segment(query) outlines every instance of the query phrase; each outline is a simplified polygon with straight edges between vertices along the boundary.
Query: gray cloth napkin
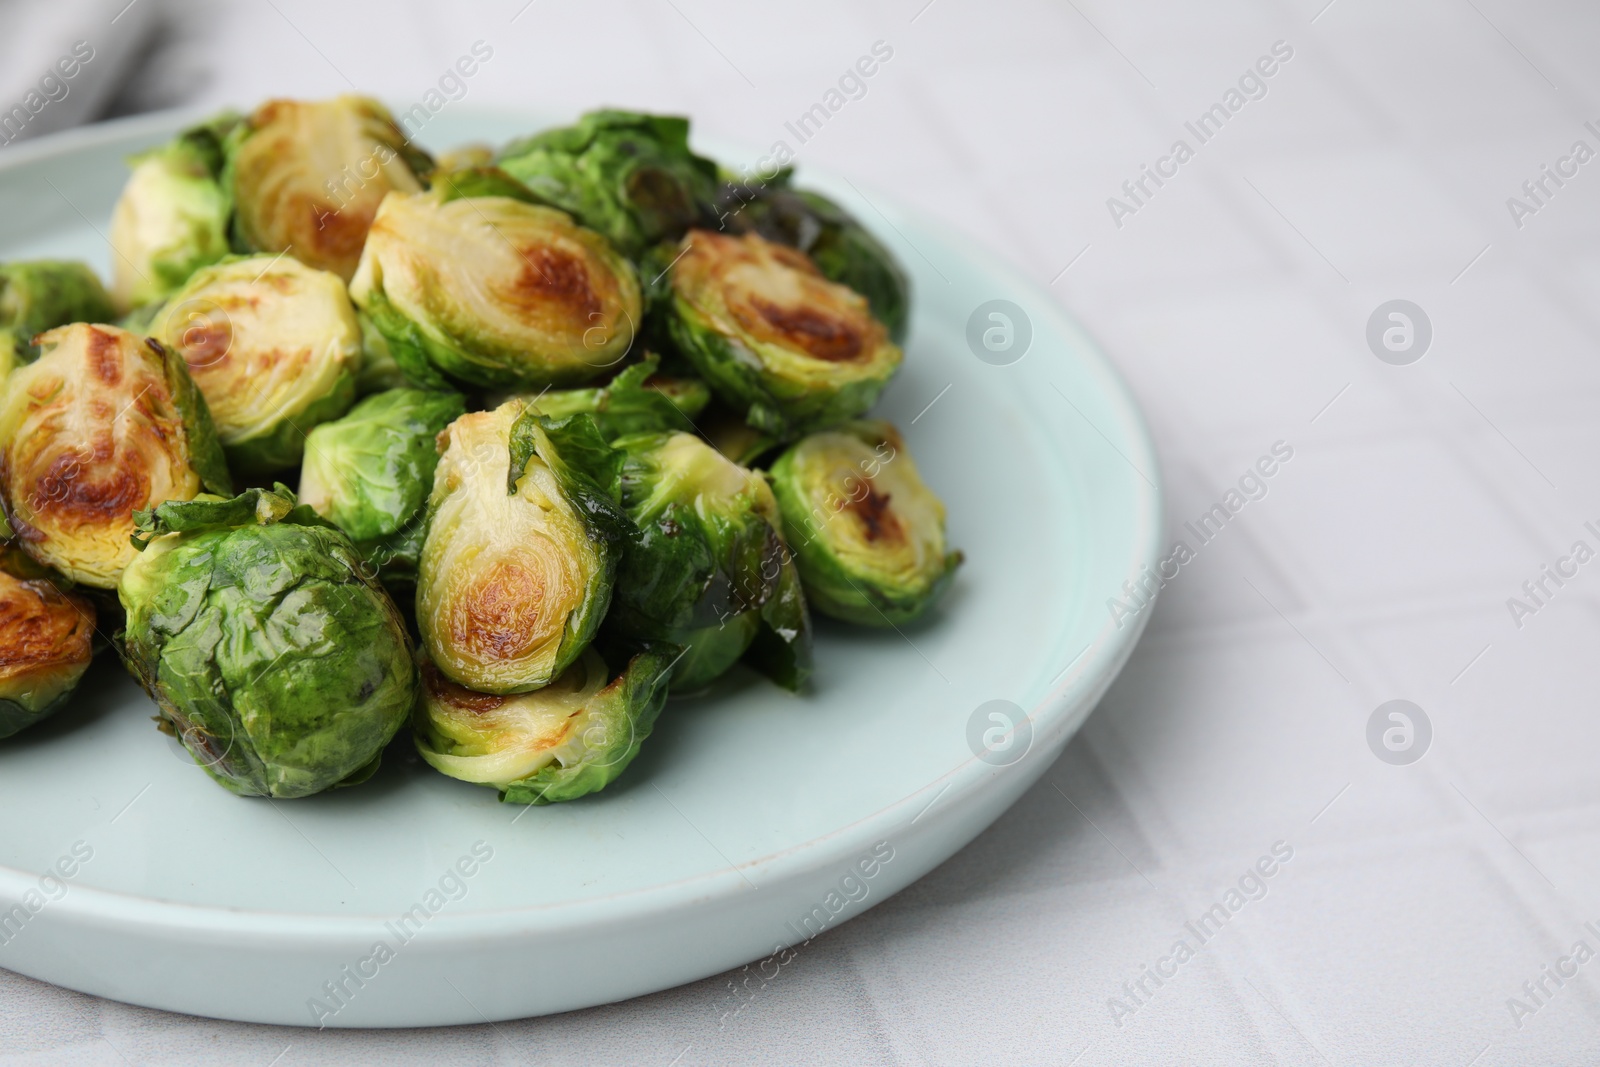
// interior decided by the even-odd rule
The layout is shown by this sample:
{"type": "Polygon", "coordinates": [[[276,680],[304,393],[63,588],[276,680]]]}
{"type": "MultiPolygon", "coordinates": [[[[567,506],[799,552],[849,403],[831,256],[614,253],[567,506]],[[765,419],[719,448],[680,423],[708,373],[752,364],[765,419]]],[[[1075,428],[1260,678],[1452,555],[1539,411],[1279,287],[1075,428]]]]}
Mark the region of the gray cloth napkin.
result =
{"type": "Polygon", "coordinates": [[[163,0],[54,0],[47,4],[31,0],[0,0],[0,151],[10,144],[136,108],[113,107],[131,74],[150,45],[162,14],[163,0]]]}

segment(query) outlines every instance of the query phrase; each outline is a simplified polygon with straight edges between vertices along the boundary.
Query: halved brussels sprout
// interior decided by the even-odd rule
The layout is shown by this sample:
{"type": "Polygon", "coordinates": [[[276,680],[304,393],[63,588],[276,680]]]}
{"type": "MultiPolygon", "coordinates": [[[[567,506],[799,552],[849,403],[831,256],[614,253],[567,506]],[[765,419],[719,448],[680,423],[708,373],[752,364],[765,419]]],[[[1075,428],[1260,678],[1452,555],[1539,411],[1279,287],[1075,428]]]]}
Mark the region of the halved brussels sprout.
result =
{"type": "Polygon", "coordinates": [[[438,458],[436,437],[466,410],[461,395],[400,388],[369,396],[342,418],[317,427],[308,434],[299,487],[299,499],[345,531],[370,562],[378,562],[386,586],[402,578],[414,581],[425,506],[432,489],[438,458]]]}
{"type": "Polygon", "coordinates": [[[234,258],[199,270],[175,293],[152,323],[154,337],[183,358],[207,405],[225,454],[236,471],[265,472],[292,467],[300,461],[307,433],[320,423],[343,414],[355,400],[355,382],[362,358],[360,329],[344,284],[336,274],[311,268],[288,256],[259,255],[234,258]]]}
{"type": "Polygon", "coordinates": [[[710,401],[710,389],[698,379],[669,377],[658,375],[659,357],[649,353],[642,362],[630,365],[604,386],[583,389],[551,390],[522,396],[542,415],[558,420],[576,414],[591,414],[603,437],[609,440],[631,433],[673,430],[692,431],[695,427],[695,419],[710,401]]]}
{"type": "Polygon", "coordinates": [[[614,500],[615,458],[587,415],[555,422],[526,411],[524,402],[514,399],[491,411],[469,413],[456,420],[440,436],[442,450],[429,503],[426,533],[419,564],[416,612],[423,645],[431,661],[452,680],[481,692],[502,695],[529,691],[548,684],[584,651],[606,613],[626,522],[614,500]]]}
{"type": "Polygon", "coordinates": [[[233,202],[221,179],[225,158],[225,142],[241,120],[236,114],[226,112],[211,120],[188,129],[166,144],[130,158],[132,172],[113,211],[109,239],[113,249],[112,296],[124,312],[165,298],[197,269],[223,258],[229,251],[228,231],[233,202]]]}
{"type": "Polygon", "coordinates": [[[673,341],[722,399],[742,410],[751,426],[783,438],[861,414],[870,407],[901,363],[902,354],[859,294],[825,279],[804,254],[753,234],[733,237],[697,229],[684,238],[678,260],[670,270],[672,292],[666,322],[673,341]]]}
{"type": "Polygon", "coordinates": [[[808,436],[788,450],[772,465],[771,479],[807,596],[819,612],[851,622],[879,627],[907,623],[925,612],[947,589],[963,556],[947,549],[944,505],[924,484],[898,430],[885,421],[862,420],[808,436]]]}
{"type": "Polygon", "coordinates": [[[252,489],[232,499],[166,503],[139,516],[145,547],[123,573],[118,593],[127,618],[122,650],[125,663],[158,704],[164,720],[202,767],[223,787],[239,795],[291,798],[366,779],[375,768],[383,748],[406,721],[418,696],[417,671],[405,622],[381,587],[364,574],[364,563],[350,541],[279,485],[274,490],[252,489]]]}
{"type": "MultiPolygon", "coordinates": [[[[679,432],[631,435],[613,443],[626,457],[621,472],[622,502],[635,527],[619,568],[609,626],[625,637],[676,644],[686,650],[674,670],[673,686],[694,689],[712,681],[740,659],[764,627],[763,608],[773,599],[789,561],[779,530],[782,522],[772,493],[763,476],[734,464],[696,436],[679,432]]],[[[802,601],[790,621],[796,640],[809,639],[802,601]]]]}
{"type": "Polygon", "coordinates": [[[76,322],[109,322],[116,316],[111,300],[99,279],[89,267],[77,261],[39,260],[0,264],[0,379],[13,367],[37,358],[38,350],[32,343],[34,336],[52,328],[76,322]]]}
{"type": "Polygon", "coordinates": [[[133,513],[169,500],[189,500],[202,490],[230,492],[230,478],[203,400],[188,376],[183,360],[157,343],[112,326],[73,324],[40,334],[41,359],[13,372],[0,405],[0,497],[13,530],[27,554],[82,585],[111,589],[135,553],[128,539],[135,529],[133,513]]]}
{"type": "Polygon", "coordinates": [[[637,754],[666,701],[668,676],[676,650],[651,647],[632,656],[614,679],[603,657],[591,646],[551,684],[530,693],[506,696],[479,693],[455,684],[425,660],[422,665],[422,696],[414,717],[415,744],[423,759],[446,776],[498,789],[504,802],[541,804],[571,800],[602,789],[622,773],[637,754]]]}
{"type": "Polygon", "coordinates": [[[60,590],[55,583],[28,566],[18,567],[9,557],[0,561],[0,739],[7,738],[53,714],[63,706],[79,682],[93,658],[96,617],[95,606],[88,598],[60,590]]]}
{"type": "Polygon", "coordinates": [[[453,379],[488,387],[565,385],[592,381],[620,362],[630,347],[641,318],[641,296],[634,268],[595,232],[579,227],[564,212],[500,196],[466,197],[442,201],[438,194],[407,196],[395,194],[385,199],[372,226],[350,294],[385,338],[401,370],[418,385],[444,387],[453,379]]]}
{"type": "Polygon", "coordinates": [[[549,203],[569,211],[584,225],[600,232],[631,257],[663,239],[676,240],[690,227],[711,219],[716,191],[716,165],[688,149],[688,119],[613,110],[599,110],[584,115],[572,126],[548,130],[505,147],[498,165],[549,203]]]}
{"type": "Polygon", "coordinates": [[[246,121],[229,155],[228,174],[236,207],[236,231],[239,242],[251,250],[276,253],[286,250],[309,266],[333,272],[347,282],[354,274],[371,224],[381,202],[389,191],[418,192],[422,187],[417,175],[432,170],[431,158],[411,146],[386,107],[367,97],[345,95],[326,101],[271,100],[259,107],[246,121]]]}
{"type": "Polygon", "coordinates": [[[875,317],[885,325],[896,344],[904,343],[910,308],[910,284],[908,276],[890,251],[844,209],[819,193],[789,187],[790,172],[784,171],[774,181],[750,184],[730,180],[722,185],[719,196],[719,214],[726,228],[735,233],[754,233],[807,254],[824,277],[849,288],[867,298],[875,317]]]}

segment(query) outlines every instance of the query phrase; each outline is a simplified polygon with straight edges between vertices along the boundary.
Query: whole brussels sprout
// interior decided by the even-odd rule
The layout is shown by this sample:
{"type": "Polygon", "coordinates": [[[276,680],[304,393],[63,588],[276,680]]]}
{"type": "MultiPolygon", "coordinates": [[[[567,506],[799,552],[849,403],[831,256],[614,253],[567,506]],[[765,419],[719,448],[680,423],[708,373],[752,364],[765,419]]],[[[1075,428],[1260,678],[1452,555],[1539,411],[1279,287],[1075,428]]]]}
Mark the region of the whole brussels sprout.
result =
{"type": "Polygon", "coordinates": [[[613,443],[625,456],[621,474],[622,503],[635,527],[618,572],[609,627],[627,638],[668,642],[686,649],[674,670],[673,686],[693,689],[709,683],[738,661],[765,627],[772,623],[789,628],[804,657],[809,655],[809,625],[801,598],[787,605],[788,619],[766,619],[762,610],[773,601],[786,570],[793,570],[780,534],[781,518],[770,488],[760,474],[735,465],[695,435],[675,432],[631,435],[613,443]]]}
{"type": "Polygon", "coordinates": [[[168,502],[138,517],[145,547],[123,573],[117,593],[128,618],[121,647],[125,664],[160,706],[161,716],[199,763],[221,786],[238,795],[292,798],[363,780],[374,771],[383,748],[408,718],[418,696],[417,672],[406,624],[380,585],[365,575],[363,560],[345,535],[316,516],[280,484],[274,490],[252,489],[232,499],[168,502]]]}
{"type": "Polygon", "coordinates": [[[586,415],[556,422],[540,417],[514,398],[494,410],[465,414],[444,430],[418,570],[416,612],[422,643],[430,660],[450,679],[480,692],[501,695],[530,691],[550,683],[584,651],[605,616],[627,522],[614,500],[616,457],[586,415]]]}
{"type": "Polygon", "coordinates": [[[790,171],[784,170],[774,181],[763,183],[724,182],[719,195],[719,214],[725,227],[733,233],[757,233],[768,240],[794,248],[808,255],[824,278],[849,287],[867,299],[875,317],[885,325],[896,344],[904,344],[910,309],[910,283],[907,274],[889,250],[843,208],[820,194],[789,187],[790,171]]]}
{"type": "Polygon", "coordinates": [[[40,351],[32,343],[34,336],[47,330],[76,322],[109,322],[116,316],[110,298],[99,279],[89,267],[76,261],[41,260],[0,264],[0,367],[0,379],[14,366],[36,359],[40,351]]]}
{"type": "Polygon", "coordinates": [[[327,101],[270,100],[257,108],[231,140],[226,177],[234,199],[236,239],[248,250],[277,253],[285,250],[307,265],[332,272],[348,282],[355,272],[373,217],[389,191],[416,192],[422,188],[418,175],[433,169],[430,157],[411,146],[386,107],[371,98],[346,94],[327,101]]]}
{"type": "Polygon", "coordinates": [[[342,415],[355,400],[355,383],[362,357],[360,328],[343,282],[337,275],[307,266],[287,256],[256,255],[232,258],[197,271],[171,298],[152,323],[152,335],[183,358],[206,403],[228,461],[237,472],[260,473],[290,468],[300,462],[307,432],[320,423],[342,415]]]}
{"type": "Polygon", "coordinates": [[[902,354],[859,294],[825,279],[804,254],[753,234],[735,237],[697,229],[684,238],[677,262],[670,268],[671,296],[665,307],[667,328],[678,349],[726,402],[742,411],[754,428],[785,438],[866,412],[900,365],[902,354]]]}
{"type": "Polygon", "coordinates": [[[487,387],[535,387],[584,383],[601,376],[625,357],[641,319],[641,294],[633,267],[597,234],[574,224],[564,212],[501,196],[445,198],[435,193],[415,196],[391,195],[383,202],[372,225],[350,294],[387,343],[402,372],[416,384],[440,389],[455,380],[487,387]]]}
{"type": "Polygon", "coordinates": [[[649,353],[640,363],[630,365],[604,386],[583,389],[549,390],[522,397],[542,415],[558,420],[578,413],[591,415],[603,437],[609,440],[631,433],[672,430],[693,431],[697,417],[710,401],[710,389],[698,379],[669,377],[658,375],[659,357],[649,353]]]}
{"type": "Polygon", "coordinates": [[[92,601],[80,595],[63,591],[25,556],[18,560],[8,551],[0,561],[0,739],[7,738],[53,714],[65,704],[93,659],[97,612],[92,601]]]}
{"type": "Polygon", "coordinates": [[[947,548],[944,505],[924,484],[899,432],[887,422],[862,420],[808,436],[785,452],[771,467],[771,477],[789,543],[793,548],[806,594],[819,612],[851,622],[880,627],[908,623],[929,609],[949,586],[963,557],[947,548]]]}
{"type": "Polygon", "coordinates": [[[225,164],[225,142],[241,120],[235,113],[229,112],[183,131],[169,143],[130,158],[132,172],[113,211],[109,239],[114,252],[112,267],[112,294],[119,308],[128,310],[165,299],[197,269],[228,255],[232,199],[220,178],[225,164]]]}
{"type": "Polygon", "coordinates": [[[135,529],[134,512],[171,500],[188,500],[204,489],[231,493],[230,478],[202,397],[191,382],[182,359],[156,343],[113,326],[74,324],[40,334],[41,358],[13,372],[0,405],[0,501],[23,549],[35,559],[81,585],[110,589],[136,553],[128,540],[135,529]]]}
{"type": "Polygon", "coordinates": [[[600,109],[586,114],[571,126],[546,131],[508,145],[500,154],[498,165],[546,201],[573,214],[584,225],[600,232],[627,255],[636,256],[661,240],[676,240],[691,226],[704,223],[713,215],[717,169],[714,162],[694,154],[688,147],[689,122],[685,118],[600,109]]]}
{"type": "Polygon", "coordinates": [[[446,776],[498,789],[504,802],[539,804],[568,801],[604,788],[623,772],[640,750],[665,702],[674,650],[651,646],[627,659],[622,672],[613,678],[604,659],[592,646],[548,686],[525,694],[498,696],[475,692],[455,684],[425,660],[422,665],[422,697],[414,717],[414,742],[423,759],[446,776]]]}
{"type": "Polygon", "coordinates": [[[414,582],[425,506],[433,486],[438,457],[436,437],[466,410],[461,395],[402,388],[379,393],[362,400],[345,417],[319,426],[308,434],[299,487],[299,499],[346,532],[390,588],[414,582]]]}

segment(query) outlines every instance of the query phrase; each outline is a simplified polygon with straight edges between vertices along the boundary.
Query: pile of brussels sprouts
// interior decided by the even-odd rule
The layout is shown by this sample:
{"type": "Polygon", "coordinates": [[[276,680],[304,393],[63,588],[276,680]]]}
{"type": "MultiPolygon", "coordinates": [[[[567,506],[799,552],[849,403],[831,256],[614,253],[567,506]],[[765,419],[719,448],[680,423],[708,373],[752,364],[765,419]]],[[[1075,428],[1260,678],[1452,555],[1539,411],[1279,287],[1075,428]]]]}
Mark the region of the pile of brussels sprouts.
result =
{"type": "Polygon", "coordinates": [[[158,721],[220,785],[237,794],[295,798],[366,780],[402,725],[432,768],[524,804],[568,800],[607,786],[638,753],[671,691],[701,690],[740,661],[794,691],[812,672],[812,611],[864,626],[897,627],[925,613],[950,583],[962,556],[946,546],[945,517],[892,425],[864,417],[902,361],[908,279],[885,247],[839,206],[788,181],[745,184],[689,149],[686,119],[604,110],[495,150],[472,145],[435,160],[411,145],[382,104],[349,95],[325,102],[271,101],[247,116],[222,114],[137,157],[113,217],[114,276],[109,291],[85,265],[54,261],[0,264],[0,505],[0,739],[42,720],[65,702],[99,649],[112,646],[159,707],[158,721]]]}

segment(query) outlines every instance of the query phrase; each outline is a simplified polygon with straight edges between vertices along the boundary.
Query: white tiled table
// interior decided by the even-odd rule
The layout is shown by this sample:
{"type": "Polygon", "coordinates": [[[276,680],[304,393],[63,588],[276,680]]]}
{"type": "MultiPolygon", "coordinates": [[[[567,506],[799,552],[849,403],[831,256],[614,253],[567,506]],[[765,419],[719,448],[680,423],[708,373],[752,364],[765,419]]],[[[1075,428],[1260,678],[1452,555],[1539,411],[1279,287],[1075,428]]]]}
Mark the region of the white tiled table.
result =
{"type": "Polygon", "coordinates": [[[264,0],[176,18],[136,100],[214,104],[362,89],[410,100],[476,38],[497,50],[471,88],[472,102],[577,111],[603,101],[691,113],[704,133],[765,147],[880,38],[895,55],[800,158],[878,185],[974,236],[1048,285],[1103,341],[1143,402],[1161,449],[1173,527],[1204,512],[1277,440],[1295,451],[1254,501],[1171,582],[1125,675],[1046,780],[967,850],[912,888],[819,940],[736,1016],[732,974],[620,1005],[551,1018],[433,1032],[320,1033],[196,1020],[95,1000],[0,972],[0,1064],[562,1063],[1305,1064],[1600,1063],[1600,962],[1588,966],[1517,1027],[1507,999],[1600,923],[1600,563],[1587,567],[1519,630],[1504,603],[1511,595],[1600,520],[1600,160],[1584,167],[1519,231],[1505,201],[1562,154],[1600,117],[1600,9],[1576,3],[1461,0],[1140,3],[961,0],[743,5],[694,0],[496,2],[462,12],[413,2],[372,10],[298,0],[264,0]],[[1118,229],[1105,205],[1279,39],[1295,52],[1253,100],[1118,229]],[[1118,1026],[1107,1004],[1280,839],[1295,853],[1223,930],[1118,1026]],[[1378,304],[1400,296],[1425,308],[1436,336],[1421,363],[1390,367],[1367,350],[1364,324],[1378,304]],[[1370,712],[1396,696],[1421,704],[1435,727],[1427,757],[1405,768],[1379,762],[1364,740],[1370,712]]]}

